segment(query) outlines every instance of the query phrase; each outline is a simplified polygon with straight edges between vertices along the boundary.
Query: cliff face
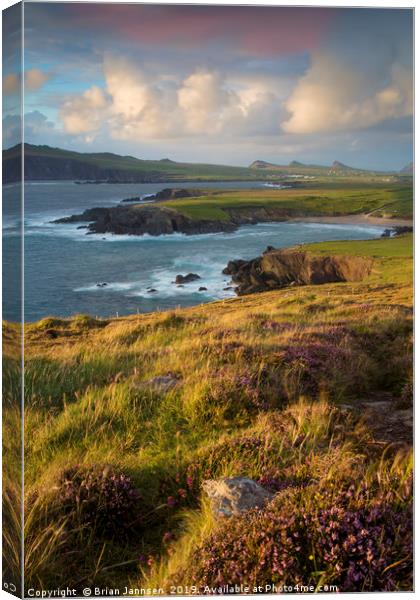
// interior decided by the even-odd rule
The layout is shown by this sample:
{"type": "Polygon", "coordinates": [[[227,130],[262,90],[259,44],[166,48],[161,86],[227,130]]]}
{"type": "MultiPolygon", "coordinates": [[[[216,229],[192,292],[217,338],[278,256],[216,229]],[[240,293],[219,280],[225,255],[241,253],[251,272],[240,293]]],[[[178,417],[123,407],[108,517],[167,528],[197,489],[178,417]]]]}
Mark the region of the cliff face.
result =
{"type": "MultiPolygon", "coordinates": [[[[43,156],[25,155],[25,180],[94,180],[112,182],[126,182],[139,183],[159,181],[161,177],[159,173],[150,172],[146,174],[119,169],[110,169],[98,167],[96,165],[70,158],[59,158],[43,156]]],[[[3,180],[5,184],[19,180],[21,159],[17,156],[8,158],[3,161],[3,180]]]]}
{"type": "Polygon", "coordinates": [[[269,247],[265,253],[260,257],[247,261],[242,260],[230,261],[223,272],[232,276],[232,281],[237,284],[236,292],[240,295],[282,288],[291,285],[305,285],[352,281],[360,281],[370,273],[374,261],[370,258],[351,256],[330,256],[322,257],[294,250],[280,250],[269,247]]]}

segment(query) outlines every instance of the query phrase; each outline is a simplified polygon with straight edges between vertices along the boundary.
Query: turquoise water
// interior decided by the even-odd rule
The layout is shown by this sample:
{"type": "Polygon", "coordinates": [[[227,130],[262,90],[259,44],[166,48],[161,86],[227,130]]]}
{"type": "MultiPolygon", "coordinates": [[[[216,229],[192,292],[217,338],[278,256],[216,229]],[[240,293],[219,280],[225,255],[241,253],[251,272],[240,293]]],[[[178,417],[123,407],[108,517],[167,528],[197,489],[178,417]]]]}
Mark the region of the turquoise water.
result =
{"type": "MultiPolygon", "coordinates": [[[[78,313],[86,313],[96,316],[124,315],[197,304],[233,296],[235,292],[223,290],[229,285],[229,278],[221,273],[230,259],[241,258],[249,259],[258,255],[268,246],[285,247],[299,243],[346,239],[367,239],[377,237],[382,233],[384,227],[306,223],[272,223],[241,227],[237,232],[188,236],[178,234],[157,237],[143,236],[86,235],[85,230],[77,229],[77,224],[52,225],[51,220],[79,212],[89,207],[114,205],[124,198],[147,195],[174,184],[144,184],[76,185],[72,182],[30,182],[25,184],[25,298],[25,320],[33,321],[49,315],[68,316],[78,313]],[[177,287],[171,283],[179,273],[184,274],[189,272],[199,273],[201,279],[182,288],[177,287]],[[108,282],[106,287],[96,287],[100,282],[108,282]],[[198,292],[200,286],[206,287],[208,291],[198,292]],[[150,287],[158,290],[153,293],[147,292],[150,287]]],[[[19,320],[20,307],[16,297],[18,293],[18,266],[21,242],[18,218],[19,190],[14,186],[3,186],[4,319],[19,320]]],[[[262,188],[262,183],[234,183],[200,184],[201,187],[262,188]]],[[[182,183],[182,187],[197,187],[197,183],[182,183]]]]}

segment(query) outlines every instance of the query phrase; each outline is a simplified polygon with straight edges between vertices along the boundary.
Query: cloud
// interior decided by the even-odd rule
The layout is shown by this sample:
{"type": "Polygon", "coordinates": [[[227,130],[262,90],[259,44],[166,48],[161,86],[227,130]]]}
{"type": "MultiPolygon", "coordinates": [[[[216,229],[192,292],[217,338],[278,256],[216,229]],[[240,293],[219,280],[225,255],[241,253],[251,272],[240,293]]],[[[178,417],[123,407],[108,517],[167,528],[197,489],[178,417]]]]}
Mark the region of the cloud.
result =
{"type": "Polygon", "coordinates": [[[222,78],[219,73],[203,70],[199,70],[188,76],[183,82],[177,93],[178,99],[178,104],[183,113],[186,132],[197,133],[205,133],[218,132],[222,129],[225,118],[225,111],[231,109],[239,108],[239,99],[238,95],[226,87],[222,78]]]}
{"type": "Polygon", "coordinates": [[[3,93],[8,95],[17,93],[20,89],[20,74],[10,73],[3,77],[3,93]]]}
{"type": "Polygon", "coordinates": [[[376,73],[350,67],[330,54],[316,54],[308,71],[301,79],[285,104],[290,117],[282,123],[284,131],[297,134],[358,129],[368,128],[388,119],[404,117],[412,114],[412,77],[409,69],[397,63],[392,64],[388,71],[388,80],[385,84],[382,79],[377,80],[376,73]]]}
{"type": "MultiPolygon", "coordinates": [[[[36,68],[35,68],[25,71],[25,91],[35,91],[41,88],[44,84],[44,83],[50,79],[51,75],[36,68]]],[[[19,94],[21,82],[21,78],[19,73],[10,73],[3,77],[3,93],[7,95],[19,94]]]]}
{"type": "Polygon", "coordinates": [[[25,85],[27,90],[31,91],[35,91],[42,87],[46,81],[50,79],[51,75],[45,72],[44,72],[37,68],[33,68],[25,72],[25,85]]]}
{"type": "Polygon", "coordinates": [[[84,92],[81,96],[77,96],[65,102],[60,113],[66,132],[77,135],[89,133],[100,128],[101,122],[108,105],[104,92],[98,86],[93,86],[84,92]]]}
{"type": "Polygon", "coordinates": [[[24,117],[25,137],[30,137],[39,136],[51,132],[55,129],[54,123],[48,120],[47,116],[36,110],[31,112],[25,113],[24,117]]]}
{"type": "Polygon", "coordinates": [[[17,144],[22,141],[22,128],[21,126],[22,120],[20,115],[6,115],[2,121],[2,128],[3,148],[8,148],[17,144]]]}
{"type": "Polygon", "coordinates": [[[189,51],[211,46],[214,50],[214,43],[223,48],[229,48],[230,52],[259,56],[278,54],[286,55],[318,48],[332,24],[337,13],[336,9],[325,7],[296,9],[289,7],[225,6],[209,6],[104,4],[99,14],[96,6],[88,3],[70,3],[59,6],[29,5],[27,10],[32,23],[41,22],[44,27],[39,27],[40,32],[44,30],[46,19],[53,26],[73,38],[75,30],[108,40],[122,40],[126,43],[133,43],[138,47],[182,49],[189,51]]]}
{"type": "Polygon", "coordinates": [[[169,75],[162,71],[149,72],[125,59],[108,56],[104,62],[105,90],[94,86],[80,95],[69,98],[62,107],[60,114],[66,133],[94,136],[101,130],[108,129],[113,139],[164,138],[192,137],[201,135],[214,136],[221,134],[252,135],[266,133],[278,133],[281,109],[281,103],[278,96],[270,90],[269,85],[262,80],[254,81],[252,77],[244,78],[238,83],[230,80],[219,71],[200,67],[184,75],[173,72],[169,75]]]}
{"type": "MultiPolygon", "coordinates": [[[[24,114],[24,136],[26,141],[44,140],[52,134],[57,134],[55,127],[53,122],[49,121],[45,115],[38,111],[33,111],[24,114]]],[[[13,146],[22,141],[22,120],[20,115],[14,114],[9,114],[4,117],[2,122],[3,136],[3,144],[5,148],[13,146]]]]}

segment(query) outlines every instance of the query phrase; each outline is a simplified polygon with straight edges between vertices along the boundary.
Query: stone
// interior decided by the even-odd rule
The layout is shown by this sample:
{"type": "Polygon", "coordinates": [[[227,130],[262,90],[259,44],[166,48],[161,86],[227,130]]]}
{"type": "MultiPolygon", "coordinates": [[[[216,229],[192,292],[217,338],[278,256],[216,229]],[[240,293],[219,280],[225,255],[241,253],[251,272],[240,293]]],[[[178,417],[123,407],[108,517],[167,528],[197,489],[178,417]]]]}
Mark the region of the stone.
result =
{"type": "Polygon", "coordinates": [[[175,279],[175,284],[183,284],[192,282],[202,278],[197,274],[193,273],[189,273],[186,275],[178,274],[175,279]]]}
{"type": "Polygon", "coordinates": [[[210,499],[211,503],[212,509],[216,517],[226,517],[235,516],[252,509],[264,507],[275,495],[268,491],[253,480],[246,477],[234,477],[214,480],[207,480],[203,482],[202,487],[204,491],[210,499]]]}
{"type": "Polygon", "coordinates": [[[203,286],[200,286],[198,289],[198,291],[207,291],[207,288],[203,286]]]}

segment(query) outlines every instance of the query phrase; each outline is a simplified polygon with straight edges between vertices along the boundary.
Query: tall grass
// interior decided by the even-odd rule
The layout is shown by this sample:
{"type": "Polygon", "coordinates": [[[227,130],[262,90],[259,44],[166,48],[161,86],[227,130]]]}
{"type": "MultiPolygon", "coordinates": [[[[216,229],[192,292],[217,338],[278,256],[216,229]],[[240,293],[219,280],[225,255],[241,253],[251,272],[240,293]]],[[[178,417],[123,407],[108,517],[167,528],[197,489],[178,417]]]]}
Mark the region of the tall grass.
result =
{"type": "MultiPolygon", "coordinates": [[[[166,586],[172,582],[205,579],[203,568],[207,560],[219,559],[224,542],[233,544],[245,526],[241,521],[230,526],[215,521],[200,488],[205,479],[227,476],[248,476],[278,493],[278,501],[270,513],[280,528],[284,511],[303,516],[312,505],[320,519],[325,510],[367,511],[374,501],[405,514],[410,506],[410,432],[402,427],[399,446],[394,439],[380,437],[389,415],[410,407],[407,391],[412,382],[411,357],[411,323],[410,238],[406,236],[396,241],[356,242],[352,252],[378,254],[372,276],[364,282],[295,288],[158,314],[139,315],[104,321],[84,317],[44,320],[26,327],[25,452],[25,494],[26,584],[36,587],[107,585],[166,586]],[[72,469],[83,472],[108,469],[123,481],[132,481],[142,499],[133,535],[107,535],[92,522],[74,520],[71,506],[63,509],[63,474],[72,469]],[[388,398],[389,409],[376,416],[381,429],[370,429],[363,420],[364,403],[388,398]],[[355,502],[345,509],[341,498],[353,483],[355,502]],[[161,387],[162,375],[172,382],[169,388],[161,387]],[[216,553],[208,556],[213,539],[216,553]]],[[[15,500],[20,491],[9,485],[5,495],[10,571],[18,569],[18,513],[15,500]]],[[[392,584],[395,589],[410,589],[410,558],[396,535],[392,537],[392,559],[400,565],[392,584]]],[[[20,418],[19,410],[14,402],[4,405],[6,438],[16,444],[15,428],[20,418]]],[[[18,383],[11,352],[6,397],[15,397],[18,383]]],[[[106,516],[107,506],[98,494],[88,500],[106,516]]],[[[253,544],[244,559],[255,574],[253,544]]],[[[364,578],[363,589],[378,585],[377,579],[364,578]]],[[[312,247],[317,252],[331,251],[331,244],[312,247]]],[[[336,243],[334,251],[348,251],[348,245],[336,243]]],[[[252,524],[264,523],[265,516],[255,515],[252,524]]],[[[329,564],[325,566],[327,580],[334,581],[329,564]]],[[[321,541],[313,540],[318,553],[321,541]]]]}

